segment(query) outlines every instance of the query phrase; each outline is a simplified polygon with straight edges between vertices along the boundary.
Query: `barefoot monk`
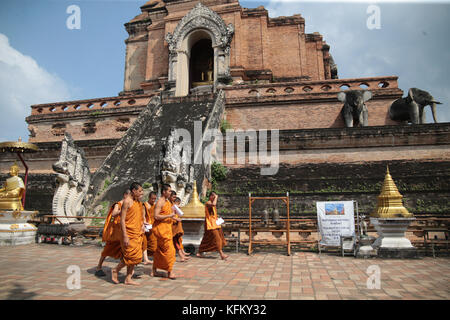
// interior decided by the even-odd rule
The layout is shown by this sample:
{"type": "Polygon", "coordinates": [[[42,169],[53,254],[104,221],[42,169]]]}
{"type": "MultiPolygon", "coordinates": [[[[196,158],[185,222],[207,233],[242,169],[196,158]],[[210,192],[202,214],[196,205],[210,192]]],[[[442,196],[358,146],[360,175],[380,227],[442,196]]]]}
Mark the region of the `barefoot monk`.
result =
{"type": "Polygon", "coordinates": [[[114,203],[110,209],[106,218],[102,235],[102,241],[107,242],[101,254],[98,265],[96,269],[95,276],[104,276],[106,275],[102,269],[102,265],[104,261],[107,256],[117,259],[121,258],[121,244],[120,240],[122,236],[122,233],[120,223],[120,215],[122,206],[124,201],[130,196],[131,192],[129,189],[126,189],[123,194],[123,198],[121,201],[114,203]]]}
{"type": "Polygon", "coordinates": [[[155,219],[152,231],[156,237],[157,241],[157,247],[153,257],[153,276],[159,276],[157,269],[167,270],[169,279],[175,279],[175,276],[172,270],[176,257],[175,249],[173,244],[172,229],[172,223],[173,219],[177,219],[172,209],[172,204],[169,200],[171,193],[171,187],[167,184],[163,184],[160,198],[157,202],[154,212],[154,217],[155,219]]]}
{"type": "Polygon", "coordinates": [[[210,192],[209,199],[205,205],[205,231],[199,249],[198,257],[203,257],[203,252],[218,251],[222,260],[224,260],[229,257],[223,253],[222,249],[226,244],[226,240],[225,240],[221,226],[217,225],[216,220],[218,219],[216,205],[217,205],[218,195],[213,191],[210,192]]]}
{"type": "Polygon", "coordinates": [[[135,265],[141,263],[142,259],[142,244],[144,231],[143,214],[143,206],[140,201],[143,195],[143,188],[139,183],[133,182],[130,187],[131,197],[125,200],[122,206],[121,213],[121,218],[122,238],[121,240],[122,256],[120,263],[116,268],[112,270],[112,280],[114,283],[118,283],[118,273],[125,265],[127,268],[127,275],[124,283],[128,285],[139,285],[131,279],[132,277],[135,265]]]}
{"type": "MultiPolygon", "coordinates": [[[[179,255],[181,259],[180,261],[183,262],[187,261],[189,259],[184,251],[184,248],[182,244],[182,236],[184,235],[184,231],[182,226],[182,222],[180,221],[175,220],[173,221],[172,230],[172,234],[173,238],[174,246],[179,255]]],[[[181,202],[180,198],[176,197],[176,193],[171,195],[171,201],[173,204],[173,212],[177,214],[178,218],[181,220],[181,215],[182,217],[183,213],[179,207],[181,202]]]]}
{"type": "MultiPolygon", "coordinates": [[[[153,227],[154,221],[154,210],[156,205],[156,201],[157,195],[155,191],[151,191],[147,202],[144,202],[145,210],[145,223],[153,227]]],[[[153,256],[156,249],[157,240],[151,229],[148,232],[147,229],[145,234],[146,242],[146,246],[144,250],[144,264],[149,264],[148,256],[153,256]]]]}

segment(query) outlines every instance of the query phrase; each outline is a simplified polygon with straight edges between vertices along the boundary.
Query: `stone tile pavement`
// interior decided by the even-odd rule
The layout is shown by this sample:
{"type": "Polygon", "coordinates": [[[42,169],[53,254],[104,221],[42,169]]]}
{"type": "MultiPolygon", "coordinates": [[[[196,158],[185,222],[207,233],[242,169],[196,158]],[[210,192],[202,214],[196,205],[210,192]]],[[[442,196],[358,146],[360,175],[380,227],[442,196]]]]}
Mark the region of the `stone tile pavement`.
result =
{"type": "MultiPolygon", "coordinates": [[[[291,257],[281,253],[259,253],[249,256],[244,253],[229,253],[229,259],[223,262],[214,253],[203,259],[193,257],[186,263],[176,262],[174,270],[178,277],[177,280],[149,277],[151,266],[139,265],[136,270],[141,286],[132,287],[121,284],[115,285],[110,280],[110,270],[118,261],[108,258],[103,265],[108,277],[97,278],[94,274],[96,265],[102,248],[94,245],[74,246],[59,246],[55,244],[32,244],[13,247],[0,247],[0,299],[55,299],[60,300],[139,299],[194,299],[203,300],[218,299],[222,300],[285,299],[299,300],[382,299],[431,299],[448,300],[450,296],[450,258],[439,258],[425,257],[415,260],[402,260],[360,259],[308,252],[295,252],[291,257]],[[66,284],[69,277],[75,275],[66,271],[70,265],[79,266],[81,289],[68,289],[66,284]],[[368,267],[372,265],[378,266],[380,271],[380,288],[368,289],[367,284],[369,276],[374,275],[368,267]]],[[[124,268],[118,280],[124,281],[124,268]]]]}

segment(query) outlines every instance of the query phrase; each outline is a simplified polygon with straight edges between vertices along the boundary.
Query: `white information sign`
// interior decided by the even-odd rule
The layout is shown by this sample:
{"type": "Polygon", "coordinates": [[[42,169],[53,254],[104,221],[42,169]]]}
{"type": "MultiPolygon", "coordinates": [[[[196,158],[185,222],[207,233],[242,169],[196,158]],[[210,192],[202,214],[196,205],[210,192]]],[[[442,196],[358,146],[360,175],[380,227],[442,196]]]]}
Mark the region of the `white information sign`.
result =
{"type": "Polygon", "coordinates": [[[317,208],[318,228],[321,235],[321,239],[320,244],[326,246],[340,246],[340,236],[355,236],[354,209],[354,201],[329,201],[327,202],[317,202],[316,204],[317,208]]]}

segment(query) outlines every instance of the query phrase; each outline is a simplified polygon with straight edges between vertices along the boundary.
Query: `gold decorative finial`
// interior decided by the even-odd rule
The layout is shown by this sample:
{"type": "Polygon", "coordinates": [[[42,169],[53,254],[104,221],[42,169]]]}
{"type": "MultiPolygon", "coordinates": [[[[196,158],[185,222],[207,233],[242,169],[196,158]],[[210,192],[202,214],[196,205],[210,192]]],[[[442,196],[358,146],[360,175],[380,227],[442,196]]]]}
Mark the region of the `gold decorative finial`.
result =
{"type": "Polygon", "coordinates": [[[183,214],[184,212],[183,218],[204,218],[205,216],[205,206],[200,202],[199,197],[197,190],[196,182],[194,179],[193,186],[193,190],[190,201],[186,206],[182,207],[183,214]]]}
{"type": "Polygon", "coordinates": [[[371,213],[371,217],[384,218],[394,218],[403,217],[408,218],[413,217],[413,214],[409,213],[407,209],[403,205],[402,200],[403,196],[399,192],[389,172],[389,169],[387,165],[387,169],[384,182],[381,191],[380,195],[378,197],[378,201],[376,209],[371,213]]]}

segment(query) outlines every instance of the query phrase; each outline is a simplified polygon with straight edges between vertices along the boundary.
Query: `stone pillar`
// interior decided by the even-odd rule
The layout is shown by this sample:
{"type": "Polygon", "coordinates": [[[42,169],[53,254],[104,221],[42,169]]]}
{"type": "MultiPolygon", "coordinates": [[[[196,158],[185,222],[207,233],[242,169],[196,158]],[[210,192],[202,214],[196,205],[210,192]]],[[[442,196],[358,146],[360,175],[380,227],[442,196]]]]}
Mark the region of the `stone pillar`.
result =
{"type": "Polygon", "coordinates": [[[189,94],[189,57],[190,59],[189,53],[183,50],[177,51],[177,56],[176,71],[175,75],[176,79],[176,83],[175,96],[185,96],[189,94]]]}
{"type": "Polygon", "coordinates": [[[178,57],[176,53],[170,53],[169,56],[169,61],[168,80],[168,84],[170,91],[174,92],[176,85],[176,81],[177,71],[176,73],[178,57]]]}

